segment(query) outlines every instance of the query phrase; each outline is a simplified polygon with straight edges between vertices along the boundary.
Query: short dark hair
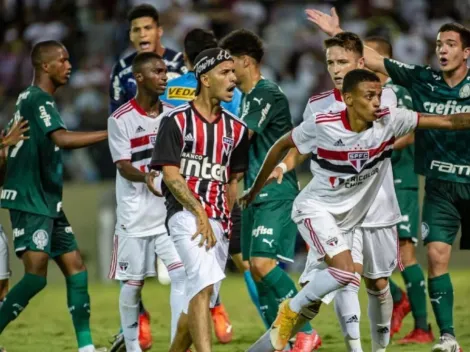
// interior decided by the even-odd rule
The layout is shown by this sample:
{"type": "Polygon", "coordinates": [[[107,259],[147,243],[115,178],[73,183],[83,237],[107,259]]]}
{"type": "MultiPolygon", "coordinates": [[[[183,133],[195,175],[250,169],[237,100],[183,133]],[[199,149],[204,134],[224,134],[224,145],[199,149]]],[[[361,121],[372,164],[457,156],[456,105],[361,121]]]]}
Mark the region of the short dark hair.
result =
{"type": "Polygon", "coordinates": [[[365,39],[364,42],[372,42],[377,44],[385,54],[391,58],[393,57],[393,48],[391,43],[386,38],[379,36],[370,36],[365,39]]]}
{"type": "Polygon", "coordinates": [[[235,56],[239,56],[246,55],[251,57],[256,60],[257,63],[260,63],[262,59],[264,54],[264,50],[262,40],[254,33],[250,31],[244,29],[240,29],[231,32],[227,36],[222,39],[220,43],[220,47],[229,51],[231,55],[235,56]]]}
{"type": "Polygon", "coordinates": [[[33,66],[35,69],[39,68],[44,61],[44,55],[52,49],[59,48],[65,48],[65,47],[61,42],[53,40],[46,40],[48,41],[44,41],[36,43],[33,48],[31,52],[31,62],[33,66]]]}
{"type": "Polygon", "coordinates": [[[135,19],[145,17],[151,17],[159,26],[159,13],[157,9],[151,5],[147,4],[142,4],[131,8],[127,15],[127,17],[129,24],[135,19]]]}
{"type": "Polygon", "coordinates": [[[379,78],[376,74],[371,71],[363,69],[354,69],[346,74],[343,81],[343,86],[342,90],[343,94],[353,91],[360,83],[365,82],[380,82],[379,78]]]}
{"type": "Polygon", "coordinates": [[[187,33],[184,39],[184,51],[191,65],[194,65],[196,58],[203,50],[217,47],[217,41],[215,35],[210,31],[199,28],[196,28],[187,33]]]}
{"type": "Polygon", "coordinates": [[[356,53],[362,57],[364,54],[364,49],[363,44],[360,38],[357,34],[350,32],[341,32],[332,37],[325,40],[324,43],[325,50],[334,46],[338,46],[343,48],[346,50],[356,53]]]}
{"type": "Polygon", "coordinates": [[[153,52],[141,52],[136,55],[132,62],[132,72],[134,73],[141,72],[141,69],[143,65],[152,60],[163,60],[161,56],[153,52]]]}
{"type": "Polygon", "coordinates": [[[441,26],[438,32],[439,33],[444,32],[448,32],[452,31],[458,33],[459,33],[460,37],[463,47],[464,48],[470,47],[470,30],[464,26],[458,23],[454,22],[455,23],[447,23],[441,26]]]}

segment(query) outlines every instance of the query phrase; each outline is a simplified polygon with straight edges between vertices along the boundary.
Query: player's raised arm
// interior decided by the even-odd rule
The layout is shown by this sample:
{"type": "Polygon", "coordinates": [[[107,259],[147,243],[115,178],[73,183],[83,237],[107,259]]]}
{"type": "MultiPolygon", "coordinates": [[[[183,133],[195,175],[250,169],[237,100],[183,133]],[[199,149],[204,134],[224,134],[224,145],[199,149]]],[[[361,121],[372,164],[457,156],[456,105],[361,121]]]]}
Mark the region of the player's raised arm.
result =
{"type": "MultiPolygon", "coordinates": [[[[340,26],[340,21],[335,8],[333,7],[330,12],[332,13],[329,15],[318,10],[313,9],[309,9],[305,10],[308,20],[318,26],[320,30],[321,30],[329,36],[333,36],[343,31],[340,26]]],[[[364,45],[364,53],[365,65],[371,70],[375,72],[379,72],[388,75],[385,66],[384,61],[384,57],[368,46],[364,45]]]]}
{"type": "Polygon", "coordinates": [[[417,128],[424,129],[438,129],[457,130],[461,130],[470,129],[470,113],[462,113],[447,115],[439,115],[421,114],[420,112],[417,128]]]}
{"type": "Polygon", "coordinates": [[[69,131],[65,129],[54,130],[50,135],[51,138],[58,147],[62,149],[76,149],[86,147],[97,143],[106,140],[108,136],[108,132],[105,130],[101,131],[87,132],[79,132],[69,131]]]}
{"type": "Polygon", "coordinates": [[[278,184],[282,183],[284,173],[291,171],[311,157],[311,153],[306,154],[302,154],[295,148],[291,148],[284,158],[281,163],[277,165],[269,176],[266,182],[269,183],[276,180],[278,184]]]}
{"type": "Polygon", "coordinates": [[[29,136],[24,136],[24,133],[28,131],[29,129],[27,120],[20,119],[20,120],[14,122],[12,126],[9,130],[5,137],[2,135],[0,143],[0,150],[10,146],[16,145],[19,141],[29,139],[29,136]]]}

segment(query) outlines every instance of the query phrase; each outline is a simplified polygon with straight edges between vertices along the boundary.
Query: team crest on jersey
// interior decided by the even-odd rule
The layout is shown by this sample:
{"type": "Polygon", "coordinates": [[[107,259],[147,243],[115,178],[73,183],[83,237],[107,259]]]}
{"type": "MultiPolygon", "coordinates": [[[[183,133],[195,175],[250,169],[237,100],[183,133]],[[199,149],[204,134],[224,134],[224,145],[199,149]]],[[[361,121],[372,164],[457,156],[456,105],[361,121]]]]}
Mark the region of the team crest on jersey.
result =
{"type": "Polygon", "coordinates": [[[362,151],[358,152],[348,152],[348,159],[351,164],[355,169],[358,172],[360,172],[365,164],[369,159],[369,152],[367,151],[365,152],[362,151]]]}
{"type": "Polygon", "coordinates": [[[224,154],[229,155],[233,147],[234,140],[232,138],[226,137],[224,135],[223,140],[223,150],[224,154]]]}
{"type": "Polygon", "coordinates": [[[119,261],[119,267],[121,272],[126,272],[128,268],[129,264],[129,262],[125,261],[119,261]]]}
{"type": "Polygon", "coordinates": [[[44,230],[37,230],[37,231],[33,233],[32,239],[34,243],[39,250],[44,250],[48,243],[48,233],[44,230]]]}
{"type": "Polygon", "coordinates": [[[157,136],[155,135],[151,135],[149,138],[150,141],[152,145],[155,145],[157,136]]]}
{"type": "Polygon", "coordinates": [[[326,241],[327,245],[332,246],[330,247],[335,247],[338,243],[339,242],[337,237],[332,237],[334,238],[331,238],[326,241]]]}
{"type": "Polygon", "coordinates": [[[459,97],[462,98],[466,98],[470,97],[470,84],[466,84],[460,89],[459,93],[459,97]]]}

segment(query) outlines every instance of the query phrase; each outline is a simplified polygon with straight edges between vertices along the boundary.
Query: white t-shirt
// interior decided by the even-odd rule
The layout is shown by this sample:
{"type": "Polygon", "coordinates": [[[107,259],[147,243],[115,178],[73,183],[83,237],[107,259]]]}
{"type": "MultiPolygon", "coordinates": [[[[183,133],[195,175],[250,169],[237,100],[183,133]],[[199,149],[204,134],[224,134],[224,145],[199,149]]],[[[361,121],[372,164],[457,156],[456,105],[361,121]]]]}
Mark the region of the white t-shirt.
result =
{"type": "MultiPolygon", "coordinates": [[[[394,185],[392,168],[389,168],[386,174],[382,185],[361,226],[364,227],[378,227],[393,226],[401,221],[401,212],[396,197],[394,185]]],[[[303,118],[304,121],[313,117],[315,113],[324,112],[337,112],[347,108],[342,99],[341,93],[338,89],[334,89],[312,96],[309,100],[304,111],[303,118]]],[[[381,104],[382,108],[387,107],[397,107],[397,97],[393,90],[389,88],[384,88],[382,93],[381,104]]],[[[311,172],[313,166],[313,161],[311,164],[311,172]]]]}
{"type": "MultiPolygon", "coordinates": [[[[160,123],[163,115],[173,108],[168,105],[163,104],[163,113],[157,117],[148,116],[133,98],[114,112],[108,119],[108,140],[113,162],[117,162],[121,160],[130,160],[132,166],[147,173],[160,123]]],[[[145,183],[132,182],[124,178],[117,169],[116,178],[117,220],[115,230],[116,234],[132,237],[141,237],[166,233],[165,223],[166,210],[163,197],[157,197],[150,192],[145,183]]]]}
{"type": "Polygon", "coordinates": [[[315,176],[296,198],[293,209],[293,217],[296,222],[304,218],[308,217],[309,209],[323,209],[335,216],[339,227],[346,230],[361,224],[375,199],[391,166],[390,158],[393,150],[393,145],[395,138],[408,134],[416,128],[418,121],[418,113],[409,110],[394,108],[386,108],[381,111],[380,117],[374,122],[372,127],[359,133],[350,130],[346,109],[339,112],[323,114],[319,113],[308,119],[292,131],[292,139],[301,154],[312,153],[312,171],[315,176]]]}

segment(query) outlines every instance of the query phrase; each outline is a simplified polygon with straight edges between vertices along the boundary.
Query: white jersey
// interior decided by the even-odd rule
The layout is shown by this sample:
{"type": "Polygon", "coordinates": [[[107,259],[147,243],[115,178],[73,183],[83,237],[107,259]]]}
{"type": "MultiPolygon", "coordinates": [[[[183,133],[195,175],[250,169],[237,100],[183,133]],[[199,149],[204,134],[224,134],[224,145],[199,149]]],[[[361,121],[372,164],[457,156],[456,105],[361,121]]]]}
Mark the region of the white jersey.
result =
{"type": "MultiPolygon", "coordinates": [[[[163,113],[157,117],[149,117],[135,100],[131,99],[128,103],[124,104],[108,118],[108,140],[113,162],[115,163],[121,160],[127,160],[131,161],[132,166],[144,172],[148,172],[148,166],[150,162],[159,126],[163,115],[173,108],[168,105],[163,104],[163,113]]],[[[148,190],[145,183],[132,182],[124,178],[117,169],[116,178],[117,220],[115,230],[116,234],[134,237],[141,237],[166,233],[165,223],[166,211],[163,197],[157,197],[148,190]]]]}
{"type": "MultiPolygon", "coordinates": [[[[364,227],[382,227],[395,225],[401,221],[401,215],[399,205],[396,198],[394,185],[392,168],[388,168],[383,183],[374,201],[361,226],[364,227]]],[[[324,112],[337,112],[347,108],[343,101],[340,91],[336,88],[313,96],[310,98],[304,111],[303,120],[311,119],[315,113],[324,112]]],[[[397,97],[393,90],[389,88],[384,88],[382,93],[381,104],[382,108],[387,107],[397,107],[397,97]]],[[[311,170],[313,174],[313,162],[311,162],[311,170]]]]}
{"type": "Polygon", "coordinates": [[[292,139],[301,154],[312,153],[312,171],[315,176],[296,198],[293,209],[293,217],[296,222],[308,217],[309,209],[316,209],[320,208],[327,211],[335,217],[338,227],[346,230],[361,224],[375,199],[391,165],[390,159],[393,149],[395,138],[408,134],[416,128],[418,121],[418,113],[409,110],[394,108],[386,108],[381,111],[379,118],[373,123],[372,127],[359,133],[351,131],[347,117],[346,109],[333,113],[318,113],[305,121],[292,131],[292,139]]]}

